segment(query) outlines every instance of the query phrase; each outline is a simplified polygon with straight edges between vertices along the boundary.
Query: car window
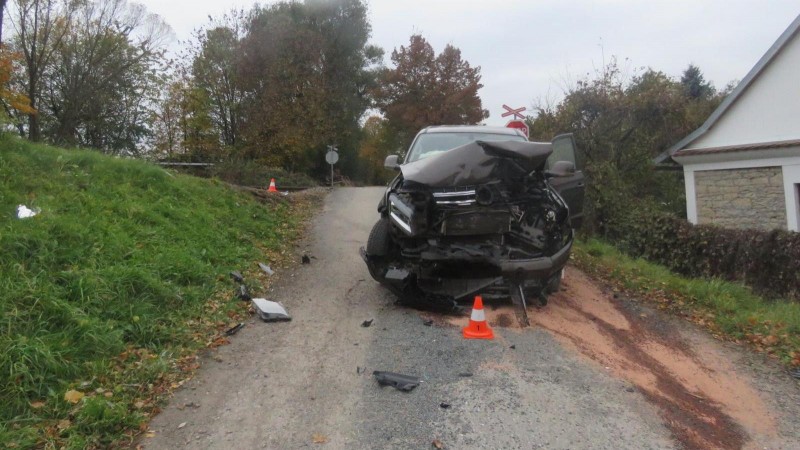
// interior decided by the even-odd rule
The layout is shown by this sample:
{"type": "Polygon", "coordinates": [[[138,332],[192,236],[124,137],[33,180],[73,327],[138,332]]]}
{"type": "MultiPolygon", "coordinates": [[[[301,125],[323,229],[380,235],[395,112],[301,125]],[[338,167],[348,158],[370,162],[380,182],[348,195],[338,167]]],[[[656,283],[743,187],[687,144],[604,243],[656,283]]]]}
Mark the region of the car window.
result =
{"type": "Polygon", "coordinates": [[[408,155],[407,162],[411,162],[433,156],[444,152],[479,140],[484,141],[527,141],[524,137],[517,135],[489,133],[459,132],[453,132],[451,133],[425,133],[418,135],[408,155]]]}
{"type": "Polygon", "coordinates": [[[553,151],[552,155],[548,157],[547,164],[549,168],[556,162],[561,161],[568,161],[573,163],[577,169],[578,166],[573,142],[571,136],[565,135],[555,137],[552,143],[553,151]]]}

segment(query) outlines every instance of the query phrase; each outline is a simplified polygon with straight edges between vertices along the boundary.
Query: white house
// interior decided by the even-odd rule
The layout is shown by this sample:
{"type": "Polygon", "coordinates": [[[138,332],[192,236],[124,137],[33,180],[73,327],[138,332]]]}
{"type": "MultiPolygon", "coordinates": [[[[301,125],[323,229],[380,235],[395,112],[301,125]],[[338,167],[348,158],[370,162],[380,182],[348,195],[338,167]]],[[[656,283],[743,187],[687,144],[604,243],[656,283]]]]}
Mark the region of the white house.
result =
{"type": "Polygon", "coordinates": [[[693,223],[712,223],[727,227],[798,230],[800,215],[800,17],[798,16],[732,92],[711,115],[703,125],[657,158],[657,163],[672,159],[683,167],[686,193],[687,219],[693,223]]]}

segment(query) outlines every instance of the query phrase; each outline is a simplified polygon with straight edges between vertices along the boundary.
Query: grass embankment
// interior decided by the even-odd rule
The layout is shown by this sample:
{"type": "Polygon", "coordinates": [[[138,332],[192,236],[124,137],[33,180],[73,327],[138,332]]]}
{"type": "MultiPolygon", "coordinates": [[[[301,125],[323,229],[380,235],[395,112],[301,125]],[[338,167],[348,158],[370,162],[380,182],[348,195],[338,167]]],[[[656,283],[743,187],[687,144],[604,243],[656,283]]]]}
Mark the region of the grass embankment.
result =
{"type": "Polygon", "coordinates": [[[218,341],[219,331],[246,311],[246,303],[233,299],[234,289],[226,274],[231,270],[249,268],[266,253],[279,254],[299,232],[304,218],[312,209],[277,200],[268,206],[256,202],[248,194],[236,193],[217,182],[169,173],[145,162],[106,157],[91,151],[61,150],[4,137],[0,141],[0,400],[0,448],[58,447],[75,448],[103,447],[126,441],[145,428],[149,417],[157,411],[160,395],[177,386],[196,365],[194,351],[218,341]],[[16,219],[17,204],[42,209],[35,218],[16,219]]]}
{"type": "Polygon", "coordinates": [[[610,245],[594,239],[577,242],[574,249],[573,258],[576,265],[607,284],[632,296],[653,302],[661,309],[672,311],[710,329],[715,336],[732,341],[749,343],[758,350],[776,357],[789,366],[800,366],[800,303],[781,300],[769,300],[754,294],[748,287],[740,284],[714,279],[696,279],[679,276],[665,268],[642,259],[631,258],[610,245]]]}

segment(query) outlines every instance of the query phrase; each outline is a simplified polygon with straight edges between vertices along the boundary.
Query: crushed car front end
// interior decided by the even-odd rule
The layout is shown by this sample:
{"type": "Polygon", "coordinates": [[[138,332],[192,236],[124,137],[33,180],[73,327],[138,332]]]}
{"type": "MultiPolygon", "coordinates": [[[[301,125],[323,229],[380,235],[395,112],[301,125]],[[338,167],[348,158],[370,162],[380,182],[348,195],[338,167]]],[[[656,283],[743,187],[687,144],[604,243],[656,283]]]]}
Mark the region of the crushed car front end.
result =
{"type": "Polygon", "coordinates": [[[381,215],[362,254],[373,277],[393,290],[406,303],[423,306],[450,308],[460,300],[480,293],[487,298],[514,296],[520,292],[543,303],[549,290],[558,284],[572,247],[573,235],[567,204],[549,184],[544,162],[552,151],[549,144],[522,142],[482,142],[478,141],[436,156],[404,165],[401,174],[392,183],[379,207],[381,215]]]}

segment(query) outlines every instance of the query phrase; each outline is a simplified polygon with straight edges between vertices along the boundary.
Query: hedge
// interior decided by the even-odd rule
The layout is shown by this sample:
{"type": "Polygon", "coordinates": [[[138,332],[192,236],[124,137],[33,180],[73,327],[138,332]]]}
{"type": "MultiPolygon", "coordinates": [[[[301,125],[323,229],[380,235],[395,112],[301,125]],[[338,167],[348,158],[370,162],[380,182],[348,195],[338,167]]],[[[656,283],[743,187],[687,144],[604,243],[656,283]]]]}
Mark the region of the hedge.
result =
{"type": "Polygon", "coordinates": [[[769,231],[750,229],[728,229],[710,225],[694,225],[681,218],[662,213],[647,211],[630,211],[627,217],[607,226],[608,237],[619,247],[626,252],[666,266],[676,272],[687,276],[716,278],[744,283],[760,294],[768,297],[783,298],[800,301],[800,233],[779,230],[769,231]]]}

